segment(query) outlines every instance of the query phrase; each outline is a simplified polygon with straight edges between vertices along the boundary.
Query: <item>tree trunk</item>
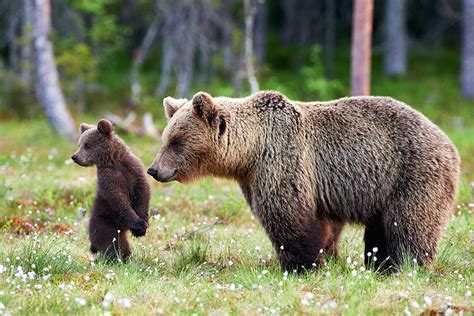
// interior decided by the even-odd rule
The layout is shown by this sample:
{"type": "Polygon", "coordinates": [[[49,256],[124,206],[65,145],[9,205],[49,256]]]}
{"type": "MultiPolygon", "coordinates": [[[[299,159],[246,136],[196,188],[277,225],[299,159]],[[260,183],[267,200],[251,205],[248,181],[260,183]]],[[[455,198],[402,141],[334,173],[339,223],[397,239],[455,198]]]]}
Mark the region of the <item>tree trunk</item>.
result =
{"type": "Polygon", "coordinates": [[[58,74],[56,66],[51,42],[49,38],[49,33],[51,22],[51,4],[50,0],[34,0],[33,29],[33,35],[36,70],[36,92],[40,103],[53,130],[60,135],[69,139],[74,139],[76,136],[76,130],[71,116],[67,109],[63,95],[59,85],[58,74]]]}
{"type": "Polygon", "coordinates": [[[17,70],[18,68],[18,57],[17,36],[17,32],[19,21],[19,17],[20,16],[15,13],[10,19],[8,27],[6,34],[8,43],[9,57],[9,61],[11,69],[17,70]]]}
{"type": "Polygon", "coordinates": [[[373,10],[373,0],[354,0],[353,15],[352,38],[351,65],[351,92],[353,96],[360,95],[370,95],[370,83],[371,61],[371,42],[372,32],[373,10]]]}
{"type": "Polygon", "coordinates": [[[132,105],[138,105],[140,101],[141,87],[139,75],[139,71],[148,55],[150,49],[158,32],[159,26],[159,18],[157,12],[154,18],[148,29],[142,42],[139,47],[134,54],[133,63],[130,77],[131,79],[131,89],[132,95],[131,99],[132,105]]]}
{"type": "Polygon", "coordinates": [[[32,32],[33,10],[33,4],[31,0],[23,0],[22,2],[23,6],[22,11],[22,39],[20,57],[21,57],[20,68],[20,77],[23,84],[29,91],[32,81],[32,60],[33,62],[32,53],[32,32]]]}
{"type": "Polygon", "coordinates": [[[252,93],[256,93],[259,89],[259,85],[257,80],[255,76],[254,63],[253,40],[253,31],[256,12],[256,8],[255,4],[253,0],[244,0],[245,18],[245,59],[246,65],[247,77],[252,93]]]}
{"type": "Polygon", "coordinates": [[[256,64],[260,66],[264,64],[266,60],[266,48],[267,26],[267,2],[262,2],[258,1],[256,8],[255,27],[254,36],[256,64]]]}
{"type": "Polygon", "coordinates": [[[402,75],[406,73],[407,55],[407,45],[406,24],[406,0],[389,0],[386,2],[384,28],[385,28],[384,45],[384,72],[388,75],[402,75]]]}
{"type": "Polygon", "coordinates": [[[461,91],[463,96],[474,100],[474,22],[474,0],[463,0],[463,19],[462,23],[463,27],[463,37],[462,54],[461,77],[461,91]]]}
{"type": "Polygon", "coordinates": [[[336,1],[332,0],[326,0],[325,3],[326,8],[325,21],[325,35],[324,44],[325,66],[325,77],[328,79],[332,79],[334,75],[334,64],[336,40],[335,28],[336,20],[336,1]]]}
{"type": "Polygon", "coordinates": [[[195,52],[197,45],[197,38],[199,31],[199,25],[198,6],[196,2],[192,2],[192,4],[186,6],[184,10],[187,23],[179,26],[179,37],[181,40],[178,45],[178,50],[181,56],[181,61],[177,66],[177,78],[176,95],[181,98],[189,97],[189,92],[194,74],[194,62],[195,52]]]}

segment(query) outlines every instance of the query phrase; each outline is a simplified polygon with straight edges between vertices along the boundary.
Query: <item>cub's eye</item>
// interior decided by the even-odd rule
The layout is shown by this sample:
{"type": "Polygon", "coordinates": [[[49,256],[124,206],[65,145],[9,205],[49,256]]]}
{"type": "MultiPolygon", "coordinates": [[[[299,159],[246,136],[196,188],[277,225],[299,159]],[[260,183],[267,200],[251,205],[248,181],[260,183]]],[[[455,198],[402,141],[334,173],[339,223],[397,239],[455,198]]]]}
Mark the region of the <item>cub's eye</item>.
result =
{"type": "Polygon", "coordinates": [[[84,149],[90,149],[92,147],[90,143],[85,143],[84,147],[86,148],[84,149]]]}

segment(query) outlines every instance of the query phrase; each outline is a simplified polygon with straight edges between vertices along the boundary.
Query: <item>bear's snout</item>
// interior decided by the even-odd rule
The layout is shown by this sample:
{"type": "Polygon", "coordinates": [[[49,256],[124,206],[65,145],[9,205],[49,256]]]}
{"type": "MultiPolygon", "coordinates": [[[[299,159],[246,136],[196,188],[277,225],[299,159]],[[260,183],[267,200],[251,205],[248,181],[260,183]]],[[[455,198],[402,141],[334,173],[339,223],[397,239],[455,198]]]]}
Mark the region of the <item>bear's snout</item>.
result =
{"type": "Polygon", "coordinates": [[[77,162],[78,158],[78,156],[74,154],[74,155],[71,156],[71,159],[75,162],[77,162]]]}
{"type": "Polygon", "coordinates": [[[157,178],[156,177],[158,173],[156,169],[150,168],[147,170],[147,173],[153,177],[153,178],[157,178]]]}
{"type": "Polygon", "coordinates": [[[160,182],[167,182],[171,181],[176,172],[176,170],[158,170],[153,168],[149,168],[146,172],[150,175],[156,180],[160,182]]]}

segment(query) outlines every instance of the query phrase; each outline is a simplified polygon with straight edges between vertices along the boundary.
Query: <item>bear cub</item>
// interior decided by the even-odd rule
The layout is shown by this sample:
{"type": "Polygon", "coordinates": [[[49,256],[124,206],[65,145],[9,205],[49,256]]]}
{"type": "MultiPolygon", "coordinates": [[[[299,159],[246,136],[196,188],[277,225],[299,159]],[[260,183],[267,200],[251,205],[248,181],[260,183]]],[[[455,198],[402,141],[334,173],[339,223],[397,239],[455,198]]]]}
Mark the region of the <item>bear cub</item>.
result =
{"type": "Polygon", "coordinates": [[[111,122],[102,118],[98,123],[97,127],[84,123],[80,124],[80,137],[78,143],[78,149],[70,158],[79,165],[86,167],[95,165],[97,169],[97,187],[89,224],[89,236],[91,244],[90,250],[94,253],[101,252],[108,260],[125,259],[130,255],[131,251],[127,236],[128,229],[136,237],[144,236],[148,227],[148,211],[150,195],[150,187],[145,174],[144,168],[140,161],[120,138],[112,132],[113,126],[111,122]]]}

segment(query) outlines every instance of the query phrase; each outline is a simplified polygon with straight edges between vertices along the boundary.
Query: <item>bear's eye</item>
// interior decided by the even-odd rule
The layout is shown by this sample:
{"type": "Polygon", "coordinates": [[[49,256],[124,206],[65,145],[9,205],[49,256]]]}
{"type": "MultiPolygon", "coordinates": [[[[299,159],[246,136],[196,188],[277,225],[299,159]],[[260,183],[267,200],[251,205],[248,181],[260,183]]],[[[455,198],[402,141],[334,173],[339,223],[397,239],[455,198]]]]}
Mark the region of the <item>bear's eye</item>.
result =
{"type": "Polygon", "coordinates": [[[179,138],[175,138],[171,140],[169,144],[170,147],[178,147],[182,145],[182,143],[180,139],[179,138]]]}
{"type": "Polygon", "coordinates": [[[84,147],[86,148],[84,149],[90,149],[92,147],[90,143],[85,143],[84,147]]]}

